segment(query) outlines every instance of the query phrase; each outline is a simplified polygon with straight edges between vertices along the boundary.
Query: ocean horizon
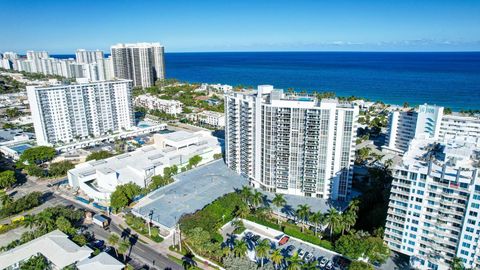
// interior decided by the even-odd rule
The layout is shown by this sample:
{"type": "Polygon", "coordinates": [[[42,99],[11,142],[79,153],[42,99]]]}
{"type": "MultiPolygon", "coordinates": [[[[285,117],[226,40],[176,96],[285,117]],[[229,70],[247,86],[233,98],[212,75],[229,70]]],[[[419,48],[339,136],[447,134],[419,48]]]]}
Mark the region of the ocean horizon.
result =
{"type": "MultiPolygon", "coordinates": [[[[371,100],[400,105],[407,101],[411,106],[427,103],[443,106],[456,110],[480,109],[480,52],[309,52],[199,52],[165,53],[166,77],[193,83],[218,83],[234,85],[254,86],[264,84],[271,84],[278,88],[292,88],[297,91],[335,92],[339,96],[357,96],[371,100]]],[[[60,58],[71,58],[75,55],[51,55],[60,58]]]]}

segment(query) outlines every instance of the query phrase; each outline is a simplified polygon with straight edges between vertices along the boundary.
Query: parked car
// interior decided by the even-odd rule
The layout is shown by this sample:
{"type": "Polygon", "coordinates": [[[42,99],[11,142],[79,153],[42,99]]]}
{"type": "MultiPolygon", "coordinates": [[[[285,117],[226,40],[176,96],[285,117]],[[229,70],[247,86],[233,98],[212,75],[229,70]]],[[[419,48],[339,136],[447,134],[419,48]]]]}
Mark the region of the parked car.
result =
{"type": "Polygon", "coordinates": [[[325,267],[325,269],[329,270],[333,269],[333,264],[330,260],[325,267]]]}
{"type": "Polygon", "coordinates": [[[303,257],[304,261],[307,261],[308,263],[308,256],[310,256],[310,254],[307,250],[307,253],[306,251],[303,257]]]}
{"type": "Polygon", "coordinates": [[[286,236],[284,236],[279,240],[278,245],[280,246],[285,244],[289,241],[290,237],[286,236]]]}
{"type": "Polygon", "coordinates": [[[321,267],[325,267],[327,265],[328,261],[329,260],[324,257],[320,258],[322,259],[319,258],[319,266],[321,267]]]}
{"type": "Polygon", "coordinates": [[[315,259],[314,255],[311,253],[306,252],[308,253],[305,255],[305,258],[308,263],[309,262],[314,261],[315,259]]]}
{"type": "Polygon", "coordinates": [[[253,237],[253,233],[252,232],[248,232],[245,234],[245,238],[247,239],[251,239],[253,237]]]}
{"type": "Polygon", "coordinates": [[[251,238],[253,242],[257,243],[261,237],[259,235],[255,235],[251,238]]]}
{"type": "Polygon", "coordinates": [[[96,240],[92,243],[93,247],[101,249],[102,248],[103,248],[105,242],[102,240],[96,240]]]}
{"type": "Polygon", "coordinates": [[[290,253],[294,251],[296,248],[294,245],[290,245],[286,248],[287,252],[289,252],[290,253]]]}
{"type": "Polygon", "coordinates": [[[298,252],[298,256],[301,258],[303,258],[305,254],[305,251],[301,249],[299,249],[298,252]]]}

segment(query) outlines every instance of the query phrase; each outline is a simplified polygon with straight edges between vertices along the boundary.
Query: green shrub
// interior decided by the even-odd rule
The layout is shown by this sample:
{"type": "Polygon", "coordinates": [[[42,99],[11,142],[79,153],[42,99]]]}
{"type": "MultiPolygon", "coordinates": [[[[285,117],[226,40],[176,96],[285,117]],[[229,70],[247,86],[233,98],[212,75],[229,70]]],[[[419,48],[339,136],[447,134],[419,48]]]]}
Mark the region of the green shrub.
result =
{"type": "Polygon", "coordinates": [[[247,218],[247,220],[251,221],[264,226],[277,230],[282,231],[282,230],[281,226],[275,223],[270,221],[253,215],[249,215],[247,218]]]}

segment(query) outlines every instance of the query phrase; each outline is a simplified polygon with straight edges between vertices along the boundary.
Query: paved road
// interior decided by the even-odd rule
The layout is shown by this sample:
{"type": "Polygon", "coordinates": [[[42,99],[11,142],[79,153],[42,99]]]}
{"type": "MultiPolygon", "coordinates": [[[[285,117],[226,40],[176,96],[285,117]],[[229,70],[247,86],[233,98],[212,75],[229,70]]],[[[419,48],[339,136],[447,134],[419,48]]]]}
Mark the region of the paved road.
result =
{"type": "MultiPolygon", "coordinates": [[[[154,250],[147,244],[145,244],[140,241],[136,241],[132,247],[130,257],[141,261],[146,264],[152,269],[164,269],[181,270],[184,268],[177,264],[166,257],[158,253],[154,250]]],[[[94,233],[95,237],[106,241],[108,238],[111,232],[117,233],[118,235],[127,237],[125,232],[114,224],[110,224],[109,232],[95,225],[89,226],[88,230],[94,233]]]]}
{"type": "MultiPolygon", "coordinates": [[[[54,189],[47,187],[48,182],[36,182],[29,179],[14,190],[16,196],[25,194],[34,191],[47,192],[49,195],[43,204],[22,214],[35,214],[41,212],[44,208],[60,205],[73,205],[78,208],[87,209],[84,205],[78,202],[69,200],[54,193],[54,189]]],[[[134,265],[143,266],[144,264],[148,265],[152,269],[164,269],[181,270],[183,268],[165,256],[159,253],[147,244],[137,241],[131,251],[131,258],[136,259],[131,263],[134,265]],[[138,263],[139,260],[142,263],[138,263]]],[[[110,233],[97,226],[91,226],[90,230],[96,234],[94,235],[105,241],[109,234],[110,233]]],[[[122,236],[122,229],[115,224],[110,224],[110,230],[122,236]]],[[[97,211],[90,208],[87,210],[96,212],[97,211]]]]}

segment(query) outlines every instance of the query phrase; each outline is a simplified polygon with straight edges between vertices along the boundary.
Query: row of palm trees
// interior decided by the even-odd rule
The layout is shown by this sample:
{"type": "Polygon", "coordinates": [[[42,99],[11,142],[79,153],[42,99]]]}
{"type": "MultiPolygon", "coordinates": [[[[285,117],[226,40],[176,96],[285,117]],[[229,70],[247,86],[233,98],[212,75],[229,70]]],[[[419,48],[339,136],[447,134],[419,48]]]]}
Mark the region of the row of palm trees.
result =
{"type": "MultiPolygon", "coordinates": [[[[257,259],[259,260],[262,268],[263,268],[265,260],[269,259],[272,263],[275,269],[280,269],[284,263],[287,267],[287,270],[299,270],[304,269],[308,270],[312,269],[316,269],[316,262],[310,263],[305,264],[296,251],[292,256],[285,258],[281,249],[273,249],[269,240],[264,239],[255,247],[255,251],[257,259]]],[[[248,245],[246,241],[237,239],[234,243],[233,249],[227,246],[223,248],[223,255],[227,256],[233,253],[234,257],[242,257],[246,256],[248,249],[248,245]]]]}
{"type": "MultiPolygon", "coordinates": [[[[332,207],[325,214],[321,212],[312,212],[310,206],[306,204],[298,205],[295,215],[298,222],[302,223],[301,229],[303,233],[305,225],[312,225],[314,228],[314,234],[317,235],[319,226],[326,225],[329,230],[330,237],[333,237],[334,233],[344,233],[349,231],[355,224],[358,217],[358,214],[360,202],[357,200],[352,200],[347,209],[343,213],[332,207]]],[[[257,210],[262,205],[268,209],[273,215],[273,209],[264,203],[264,194],[256,190],[252,192],[251,188],[245,185],[240,191],[240,195],[246,204],[251,208],[257,210]]],[[[277,208],[277,212],[280,213],[282,208],[288,203],[282,194],[276,194],[271,203],[277,208]]],[[[237,216],[243,218],[247,217],[251,210],[244,206],[237,209],[237,216]]],[[[278,225],[280,222],[280,215],[276,214],[278,225]]]]}

